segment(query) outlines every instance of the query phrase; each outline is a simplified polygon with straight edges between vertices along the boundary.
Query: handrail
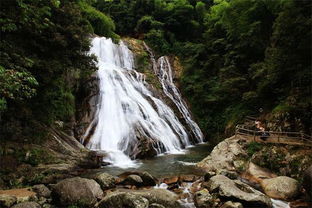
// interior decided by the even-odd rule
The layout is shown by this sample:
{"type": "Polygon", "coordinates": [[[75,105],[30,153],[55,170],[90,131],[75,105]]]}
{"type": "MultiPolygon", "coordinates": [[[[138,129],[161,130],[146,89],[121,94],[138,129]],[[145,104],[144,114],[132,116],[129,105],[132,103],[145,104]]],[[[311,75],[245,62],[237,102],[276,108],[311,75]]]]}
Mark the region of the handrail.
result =
{"type": "MultiPolygon", "coordinates": [[[[264,131],[270,134],[269,138],[273,136],[278,138],[278,142],[280,142],[280,139],[283,139],[283,137],[290,139],[302,140],[307,142],[312,143],[312,136],[308,135],[304,133],[298,132],[287,132],[269,131],[264,131]]],[[[235,134],[247,135],[254,136],[260,136],[258,135],[263,133],[264,132],[244,128],[244,125],[237,125],[236,128],[235,134]],[[242,132],[239,131],[244,131],[242,132]]]]}

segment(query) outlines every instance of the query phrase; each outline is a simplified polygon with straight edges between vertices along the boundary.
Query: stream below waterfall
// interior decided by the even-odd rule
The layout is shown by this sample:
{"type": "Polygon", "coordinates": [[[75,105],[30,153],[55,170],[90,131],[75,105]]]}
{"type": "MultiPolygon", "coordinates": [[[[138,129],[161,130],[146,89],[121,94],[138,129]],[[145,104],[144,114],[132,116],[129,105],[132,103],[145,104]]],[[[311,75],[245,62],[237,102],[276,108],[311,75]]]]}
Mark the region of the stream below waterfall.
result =
{"type": "Polygon", "coordinates": [[[97,172],[104,172],[108,173],[112,175],[118,175],[124,172],[129,171],[146,171],[158,178],[172,176],[189,174],[200,175],[205,174],[201,170],[196,168],[195,164],[203,159],[210,154],[213,147],[206,143],[202,144],[199,144],[184,150],[184,152],[180,154],[164,154],[150,159],[138,160],[135,161],[136,167],[124,168],[113,166],[105,166],[100,169],[94,170],[97,172]]]}

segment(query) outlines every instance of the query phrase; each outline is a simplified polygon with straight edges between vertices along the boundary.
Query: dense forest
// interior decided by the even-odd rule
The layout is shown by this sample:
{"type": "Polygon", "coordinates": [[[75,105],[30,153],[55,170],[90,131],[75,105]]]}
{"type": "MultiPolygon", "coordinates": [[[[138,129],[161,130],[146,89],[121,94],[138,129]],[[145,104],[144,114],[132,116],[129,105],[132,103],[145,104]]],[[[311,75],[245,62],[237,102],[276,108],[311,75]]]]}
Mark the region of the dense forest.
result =
{"type": "Polygon", "coordinates": [[[110,37],[117,41],[121,37],[128,36],[144,40],[160,55],[177,55],[183,63],[184,69],[180,82],[181,89],[191,108],[202,130],[210,137],[223,134],[227,129],[231,129],[247,115],[258,115],[261,108],[268,119],[277,116],[285,116],[300,123],[292,126],[292,130],[311,133],[311,34],[311,1],[303,0],[114,0],[2,0],[0,17],[1,31],[0,99],[1,139],[9,138],[22,140],[31,138],[35,140],[42,137],[42,133],[39,129],[42,124],[50,125],[59,120],[69,122],[74,118],[76,102],[81,98],[81,88],[95,69],[95,58],[87,54],[90,46],[89,34],[110,37]]]}

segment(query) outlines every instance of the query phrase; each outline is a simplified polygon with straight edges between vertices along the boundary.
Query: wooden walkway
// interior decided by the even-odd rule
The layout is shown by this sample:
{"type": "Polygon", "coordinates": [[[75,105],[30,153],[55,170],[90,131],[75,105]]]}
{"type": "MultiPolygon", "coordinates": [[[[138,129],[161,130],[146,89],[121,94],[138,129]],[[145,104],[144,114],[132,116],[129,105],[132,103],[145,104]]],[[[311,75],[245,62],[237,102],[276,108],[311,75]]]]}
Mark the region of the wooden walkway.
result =
{"type": "Polygon", "coordinates": [[[309,135],[299,132],[284,132],[268,131],[264,132],[268,135],[265,140],[261,139],[262,136],[263,138],[263,132],[249,129],[243,125],[236,125],[235,137],[239,136],[242,139],[259,142],[274,143],[286,144],[291,145],[311,146],[312,148],[312,137],[309,135]]]}

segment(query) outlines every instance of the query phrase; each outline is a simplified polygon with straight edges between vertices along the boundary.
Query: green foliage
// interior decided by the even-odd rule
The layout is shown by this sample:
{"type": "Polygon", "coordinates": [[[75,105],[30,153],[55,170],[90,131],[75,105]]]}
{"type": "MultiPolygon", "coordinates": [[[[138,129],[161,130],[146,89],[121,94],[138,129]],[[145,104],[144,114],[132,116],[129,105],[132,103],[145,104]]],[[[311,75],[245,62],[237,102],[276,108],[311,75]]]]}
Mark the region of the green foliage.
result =
{"type": "Polygon", "coordinates": [[[247,152],[250,157],[255,153],[259,151],[263,148],[263,144],[256,142],[250,142],[249,144],[248,142],[247,148],[247,152]]]}
{"type": "Polygon", "coordinates": [[[86,2],[84,1],[79,1],[79,4],[83,12],[83,13],[92,26],[94,30],[94,33],[99,35],[102,36],[110,37],[114,38],[118,38],[118,36],[114,33],[115,27],[115,25],[112,19],[96,9],[86,2]]]}
{"type": "Polygon", "coordinates": [[[87,55],[90,44],[89,35],[91,31],[88,21],[82,14],[81,9],[77,3],[70,1],[59,1],[53,0],[49,1],[41,0],[32,1],[28,0],[6,0],[1,2],[0,16],[1,30],[1,34],[0,47],[1,51],[0,84],[0,102],[1,122],[0,129],[1,139],[8,139],[32,142],[40,136],[45,137],[39,124],[51,125],[56,119],[65,121],[70,120],[75,111],[75,97],[76,91],[82,81],[86,79],[95,69],[93,58],[87,55]]]}

